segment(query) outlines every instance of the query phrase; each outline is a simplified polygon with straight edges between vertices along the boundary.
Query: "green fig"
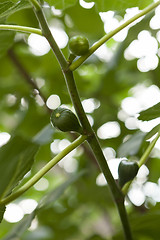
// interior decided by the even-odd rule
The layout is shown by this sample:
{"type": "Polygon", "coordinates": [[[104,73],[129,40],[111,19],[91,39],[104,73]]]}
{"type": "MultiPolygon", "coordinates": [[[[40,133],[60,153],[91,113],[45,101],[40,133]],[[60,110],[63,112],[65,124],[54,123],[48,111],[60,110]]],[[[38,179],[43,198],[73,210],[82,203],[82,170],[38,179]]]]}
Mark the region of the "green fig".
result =
{"type": "Polygon", "coordinates": [[[139,167],[137,163],[137,162],[134,161],[122,160],[119,165],[118,170],[119,180],[119,184],[121,188],[125,185],[124,184],[131,180],[133,180],[135,176],[136,176],[139,169],[139,167]]]}
{"type": "Polygon", "coordinates": [[[89,44],[88,39],[83,36],[73,36],[69,41],[69,48],[72,54],[77,55],[75,56],[80,56],[84,55],[88,52],[89,48],[89,44]]]}
{"type": "Polygon", "coordinates": [[[80,125],[76,116],[72,111],[68,109],[62,108],[59,107],[52,112],[51,117],[51,124],[56,128],[64,132],[71,131],[77,132],[81,134],[83,133],[82,127],[80,125]]]}

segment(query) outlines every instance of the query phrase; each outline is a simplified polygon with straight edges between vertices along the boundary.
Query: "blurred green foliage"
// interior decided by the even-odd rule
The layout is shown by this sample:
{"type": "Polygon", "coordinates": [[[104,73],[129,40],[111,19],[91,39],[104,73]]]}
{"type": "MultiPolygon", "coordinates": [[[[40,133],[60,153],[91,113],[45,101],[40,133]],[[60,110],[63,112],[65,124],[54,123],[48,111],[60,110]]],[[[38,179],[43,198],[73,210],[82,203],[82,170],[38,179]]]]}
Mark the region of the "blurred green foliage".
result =
{"type": "MultiPolygon", "coordinates": [[[[101,172],[87,144],[77,148],[76,154],[65,159],[66,163],[74,158],[77,167],[71,171],[66,171],[63,164],[58,165],[45,176],[49,184],[49,188],[41,191],[32,188],[16,201],[17,205],[23,199],[33,198],[38,202],[49,192],[62,187],[64,182],[73,177],[73,173],[79,177],[66,186],[65,191],[56,198],[49,206],[38,211],[31,215],[27,215],[18,223],[13,224],[3,219],[0,229],[0,239],[11,239],[7,236],[21,229],[19,239],[26,240],[51,240],[55,239],[72,240],[84,240],[123,239],[119,217],[113,201],[107,186],[97,185],[97,178],[101,172]],[[34,216],[38,224],[35,229],[27,230],[34,216]],[[78,175],[83,169],[88,171],[82,176],[78,175]]],[[[46,100],[52,93],[59,96],[62,104],[72,107],[71,102],[60,67],[52,51],[40,56],[34,55],[28,43],[28,35],[6,31],[0,31],[0,132],[6,132],[30,144],[33,140],[38,139],[39,149],[35,156],[35,162],[31,170],[32,176],[55,155],[57,151],[51,151],[51,144],[64,139],[71,141],[77,136],[71,134],[59,132],[55,129],[48,134],[50,121],[50,114],[45,106],[37,100],[38,93],[25,77],[24,73],[37,84],[39,78],[44,80],[40,90],[46,100]],[[20,65],[11,57],[11,52],[18,61],[20,65]]],[[[94,120],[93,127],[96,132],[104,124],[110,121],[118,122],[120,129],[120,135],[114,138],[99,139],[103,150],[109,147],[116,152],[116,156],[139,159],[148,145],[144,140],[146,134],[138,128],[129,128],[119,115],[122,108],[122,100],[133,95],[133,88],[142,85],[148,88],[153,85],[159,87],[160,72],[158,67],[154,70],[146,72],[140,72],[137,67],[137,58],[129,61],[124,58],[124,52],[133,40],[137,39],[139,32],[146,29],[155,37],[157,32],[149,27],[149,23],[154,14],[152,12],[139,23],[130,29],[127,36],[122,43],[112,39],[104,45],[113,53],[109,60],[104,60],[94,53],[74,74],[81,100],[93,99],[100,104],[93,112],[87,114],[94,120]]],[[[50,26],[56,25],[55,27],[61,26],[69,38],[79,33],[87,37],[91,45],[105,34],[104,23],[99,15],[99,11],[115,10],[117,16],[121,19],[128,7],[138,7],[143,8],[153,1],[116,1],[93,1],[97,3],[90,9],[83,8],[78,1],[60,1],[48,0],[47,3],[61,10],[57,12],[49,7],[45,7],[44,11],[50,26]]],[[[141,206],[135,206],[128,200],[127,208],[134,236],[138,240],[159,240],[160,230],[158,223],[160,219],[160,205],[147,197],[141,206]]],[[[7,1],[3,0],[0,4],[0,22],[5,23],[38,27],[38,22],[28,1],[7,1]]],[[[147,166],[150,172],[148,178],[143,182],[142,186],[148,181],[157,183],[159,178],[160,158],[159,150],[150,156],[147,166]]],[[[70,54],[67,45],[62,50],[67,59],[70,54]]],[[[153,108],[147,112],[147,115],[151,116],[153,108]]],[[[26,177],[23,182],[30,178],[26,177]]],[[[158,131],[157,127],[154,133],[158,131]]]]}

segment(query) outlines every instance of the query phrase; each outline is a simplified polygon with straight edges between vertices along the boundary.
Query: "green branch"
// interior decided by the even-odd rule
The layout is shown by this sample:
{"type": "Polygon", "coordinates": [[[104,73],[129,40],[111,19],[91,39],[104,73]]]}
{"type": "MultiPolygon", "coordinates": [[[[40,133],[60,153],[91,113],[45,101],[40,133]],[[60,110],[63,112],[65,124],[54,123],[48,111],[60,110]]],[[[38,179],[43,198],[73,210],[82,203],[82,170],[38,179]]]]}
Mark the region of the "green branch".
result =
{"type": "Polygon", "coordinates": [[[124,205],[124,197],[121,191],[117,185],[111,173],[106,160],[103,153],[95,134],[89,122],[85,113],[82,105],[80,99],[74,79],[72,71],[68,70],[66,70],[68,67],[68,63],[60,50],[53,37],[49,29],[47,22],[43,13],[41,9],[37,10],[35,10],[35,13],[40,24],[42,30],[43,36],[45,36],[49,43],[59,62],[63,72],[66,82],[71,99],[76,111],[78,117],[81,123],[85,133],[88,137],[88,141],[96,157],[98,163],[107,181],[112,193],[114,199],[118,209],[121,219],[125,236],[126,240],[128,239],[132,240],[131,232],[128,220],[126,211],[124,205]]]}
{"type": "Polygon", "coordinates": [[[157,135],[152,141],[149,145],[148,147],[140,159],[138,163],[139,167],[140,167],[144,164],[145,164],[146,161],[148,157],[155,145],[160,136],[160,130],[157,135]]]}
{"type": "Polygon", "coordinates": [[[40,29],[29,27],[14,25],[1,25],[0,23],[0,30],[10,30],[20,32],[31,34],[32,33],[40,35],[42,35],[42,31],[40,29]]]}
{"type": "MultiPolygon", "coordinates": [[[[157,135],[152,141],[149,145],[144,153],[140,159],[138,163],[139,167],[141,167],[147,160],[147,159],[149,156],[156,143],[160,136],[160,130],[157,135]]],[[[122,189],[122,192],[126,195],[128,191],[129,187],[132,182],[131,180],[130,182],[126,183],[122,189]]]]}
{"type": "Polygon", "coordinates": [[[46,19],[42,9],[40,6],[40,8],[38,7],[37,9],[35,2],[37,1],[35,0],[30,0],[34,6],[35,7],[34,10],[36,16],[42,30],[42,35],[46,38],[50,45],[50,46],[54,53],[62,69],[67,69],[68,65],[68,63],[59,47],[58,46],[50,30],[46,19]]]}
{"type": "Polygon", "coordinates": [[[51,160],[38,172],[27,182],[14,193],[5,198],[0,201],[0,205],[7,204],[14,200],[20,196],[30,188],[44,176],[50,169],[54,166],[63,158],[74,149],[76,148],[84,142],[87,138],[87,136],[83,135],[78,138],[68,146],[56,156],[51,160]]]}
{"type": "Polygon", "coordinates": [[[29,0],[34,7],[37,11],[41,9],[41,6],[37,0],[29,0]]]}
{"type": "Polygon", "coordinates": [[[72,71],[73,71],[79,67],[87,58],[91,55],[102,45],[112,37],[126,27],[132,23],[136,20],[150,12],[160,4],[160,1],[156,1],[158,2],[152,4],[139,13],[134,16],[128,20],[124,23],[120,25],[120,26],[103,37],[98,41],[90,48],[88,53],[86,55],[82,56],[70,65],[69,69],[72,71]]]}
{"type": "Polygon", "coordinates": [[[66,71],[68,72],[64,72],[64,74],[67,86],[75,109],[85,133],[86,134],[88,135],[88,142],[95,156],[99,166],[104,176],[108,183],[108,185],[111,191],[113,198],[118,209],[122,224],[125,237],[126,240],[132,240],[132,236],[126,211],[124,204],[124,196],[119,188],[116,183],[111,173],[107,163],[98,140],[89,122],[85,113],[79,97],[78,91],[74,80],[73,73],[70,71],[66,71]]]}

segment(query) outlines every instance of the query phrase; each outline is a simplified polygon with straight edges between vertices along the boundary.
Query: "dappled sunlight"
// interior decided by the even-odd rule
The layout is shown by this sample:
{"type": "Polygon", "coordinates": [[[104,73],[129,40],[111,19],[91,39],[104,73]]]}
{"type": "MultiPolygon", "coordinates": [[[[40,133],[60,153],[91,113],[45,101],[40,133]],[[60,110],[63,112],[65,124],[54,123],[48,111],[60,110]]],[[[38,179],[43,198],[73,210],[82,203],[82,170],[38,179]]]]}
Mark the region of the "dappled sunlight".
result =
{"type": "MultiPolygon", "coordinates": [[[[106,33],[108,33],[115,29],[132,17],[141,11],[136,7],[134,7],[132,8],[126,9],[126,12],[123,19],[119,15],[119,18],[117,17],[113,11],[101,12],[100,11],[100,16],[102,20],[104,23],[104,29],[106,33]]],[[[129,28],[134,25],[138,22],[142,20],[144,18],[142,17],[137,20],[133,22],[133,23],[126,27],[118,33],[113,36],[113,39],[118,42],[120,42],[124,41],[127,36],[129,28]]]]}
{"type": "Polygon", "coordinates": [[[69,173],[72,173],[77,171],[78,167],[78,162],[75,158],[71,157],[67,157],[66,156],[65,161],[64,160],[62,165],[59,166],[63,166],[64,170],[69,173]]]}
{"type": "Polygon", "coordinates": [[[138,122],[137,118],[133,117],[129,117],[125,120],[125,124],[126,128],[131,130],[138,129],[138,125],[139,121],[138,122]]]}
{"type": "Polygon", "coordinates": [[[38,225],[38,221],[36,217],[35,219],[32,220],[34,221],[32,221],[30,226],[28,230],[31,231],[35,231],[33,230],[37,229],[38,225]]]}
{"type": "Polygon", "coordinates": [[[60,9],[56,9],[53,5],[51,8],[51,10],[55,17],[56,16],[61,16],[62,15],[62,11],[60,9]]]}
{"type": "MultiPolygon", "coordinates": [[[[29,35],[28,40],[28,44],[30,48],[30,50],[34,55],[38,56],[42,56],[46,54],[50,51],[50,46],[48,42],[45,38],[45,37],[37,35],[38,34],[31,34],[29,35]]],[[[67,47],[66,46],[68,42],[68,37],[66,33],[61,26],[60,28],[58,22],[57,23],[56,25],[54,21],[53,24],[51,21],[50,26],[51,33],[53,34],[53,35],[58,45],[61,49],[65,47],[67,47]]]]}
{"type": "Polygon", "coordinates": [[[158,49],[158,45],[157,40],[153,37],[149,31],[143,30],[138,35],[138,39],[133,41],[132,42],[125,51],[126,53],[128,50],[128,54],[135,58],[139,58],[143,57],[150,56],[157,54],[158,49]]]}
{"type": "Polygon", "coordinates": [[[107,185],[107,182],[103,174],[104,173],[100,173],[97,177],[96,179],[96,183],[98,186],[102,186],[107,185]]]}
{"type": "Polygon", "coordinates": [[[54,139],[54,141],[50,144],[50,148],[51,150],[54,154],[58,154],[60,151],[59,146],[60,140],[58,139],[54,139]]]}
{"type": "Polygon", "coordinates": [[[11,203],[7,205],[6,210],[4,214],[4,219],[9,222],[11,223],[15,223],[20,221],[23,218],[24,214],[23,210],[19,205],[12,203],[11,203]]]}
{"type": "Polygon", "coordinates": [[[60,97],[57,95],[53,94],[49,96],[47,100],[46,104],[48,108],[53,110],[59,107],[61,103],[60,97]]]}
{"type": "Polygon", "coordinates": [[[119,123],[115,121],[110,121],[112,122],[108,122],[104,124],[99,128],[98,127],[97,134],[100,139],[106,139],[115,138],[119,136],[121,131],[120,128],[120,127],[119,123]]]}
{"type": "Polygon", "coordinates": [[[8,94],[7,93],[6,98],[7,105],[11,107],[12,106],[16,103],[17,99],[15,95],[11,94],[8,94]]]}
{"type": "Polygon", "coordinates": [[[148,132],[152,130],[153,128],[154,127],[158,124],[160,123],[160,118],[156,118],[158,119],[149,120],[151,121],[138,121],[138,127],[141,131],[146,132],[148,132]]]}
{"type": "Polygon", "coordinates": [[[138,184],[142,184],[146,182],[149,174],[149,170],[146,165],[142,165],[139,169],[136,177],[136,181],[138,184]]]}
{"type": "MultiPolygon", "coordinates": [[[[79,155],[79,154],[83,152],[78,148],[73,150],[65,157],[59,162],[58,161],[58,165],[62,168],[67,172],[69,173],[76,172],[76,171],[78,168],[78,162],[76,158],[75,157],[79,155]]],[[[69,140],[65,139],[61,140],[55,139],[53,143],[51,143],[50,147],[52,152],[55,154],[57,154],[64,150],[65,148],[71,144],[71,142],[69,140]]]]}
{"type": "Polygon", "coordinates": [[[82,104],[84,109],[86,113],[92,113],[95,109],[99,108],[100,104],[100,103],[97,99],[89,98],[91,99],[86,99],[82,101],[82,104]]]}
{"type": "Polygon", "coordinates": [[[148,71],[156,69],[158,66],[159,60],[157,56],[155,55],[152,55],[144,57],[140,58],[137,62],[137,65],[138,69],[142,72],[148,72],[148,71]]]}
{"type": "Polygon", "coordinates": [[[144,85],[139,85],[138,83],[138,85],[131,89],[130,91],[132,95],[132,97],[128,97],[122,100],[121,104],[121,108],[122,108],[118,113],[118,117],[121,121],[125,122],[125,126],[129,129],[139,129],[144,132],[148,132],[159,123],[159,118],[148,121],[141,121],[137,119],[138,114],[139,112],[148,108],[151,107],[159,102],[160,102],[160,91],[158,87],[154,85],[149,86],[151,87],[147,87],[144,85]]]}
{"type": "Polygon", "coordinates": [[[47,190],[49,186],[49,182],[46,178],[42,177],[34,186],[34,188],[38,191],[43,191],[47,190]]]}
{"type": "MultiPolygon", "coordinates": [[[[125,159],[123,158],[111,158],[113,159],[109,159],[107,162],[108,165],[111,172],[113,176],[113,178],[117,180],[118,178],[118,169],[119,163],[123,160],[125,159]]],[[[107,184],[107,182],[103,174],[104,173],[100,173],[97,177],[96,180],[96,184],[99,186],[103,186],[107,184]]]]}
{"type": "Polygon", "coordinates": [[[133,97],[128,97],[123,100],[122,101],[121,106],[122,108],[128,115],[133,116],[139,112],[140,112],[141,108],[139,101],[135,98],[133,97]]]}
{"type": "MultiPolygon", "coordinates": [[[[1,70],[0,79],[1,83],[0,94],[1,98],[0,137],[1,184],[0,191],[1,198],[0,217],[2,232],[0,238],[8,237],[30,239],[87,239],[119,239],[123,238],[132,239],[132,229],[134,238],[153,238],[160,235],[158,224],[160,217],[160,178],[159,174],[160,162],[160,141],[158,129],[160,122],[159,112],[160,96],[160,73],[159,69],[160,45],[160,5],[156,8],[157,4],[149,5],[149,1],[137,1],[65,0],[50,0],[46,1],[32,0],[33,9],[28,7],[28,3],[18,4],[20,8],[17,13],[16,1],[11,1],[14,8],[5,10],[6,21],[0,27],[8,31],[0,31],[2,43],[0,47],[1,70]],[[75,37],[75,52],[70,44],[71,37],[75,37]],[[88,40],[77,43],[79,36],[85,36],[88,40]],[[74,114],[67,110],[61,117],[62,108],[58,112],[59,107],[71,110],[74,114]],[[9,21],[16,26],[8,26],[9,21]],[[49,27],[53,40],[48,32],[49,27]],[[93,51],[95,43],[97,50],[93,51]],[[157,106],[147,110],[156,104],[157,106]]],[[[2,7],[9,7],[7,3],[2,3],[2,7]]]]}
{"type": "Polygon", "coordinates": [[[109,168],[114,178],[114,179],[118,179],[118,167],[120,162],[126,158],[113,158],[115,159],[111,159],[107,161],[109,168]]]}
{"type": "Polygon", "coordinates": [[[45,80],[41,78],[36,78],[35,80],[37,85],[39,89],[45,85],[45,80]]]}
{"type": "Polygon", "coordinates": [[[94,53],[101,61],[108,62],[111,60],[114,54],[114,52],[110,47],[109,49],[106,45],[102,45],[101,47],[97,49],[94,53]]]}
{"type": "Polygon", "coordinates": [[[133,40],[131,43],[127,48],[124,53],[124,57],[128,60],[132,60],[133,59],[138,58],[137,64],[137,68],[142,72],[148,72],[148,71],[156,69],[158,65],[159,61],[159,60],[156,54],[158,53],[158,45],[157,40],[153,37],[149,31],[143,30],[138,34],[138,38],[137,40],[133,40]]]}
{"type": "Polygon", "coordinates": [[[9,140],[11,136],[9,133],[5,132],[0,132],[0,147],[6,144],[9,140]]]}
{"type": "Polygon", "coordinates": [[[83,0],[79,0],[80,5],[84,8],[88,9],[92,8],[95,4],[94,2],[86,2],[83,0]]]}
{"type": "Polygon", "coordinates": [[[151,18],[150,23],[150,27],[155,30],[158,29],[160,29],[160,6],[158,6],[155,10],[155,15],[151,18]]]}
{"type": "Polygon", "coordinates": [[[153,182],[147,181],[149,182],[146,182],[143,186],[143,191],[147,198],[148,197],[149,197],[153,199],[154,201],[159,202],[160,202],[160,186],[157,184],[153,182]]]}
{"type": "Polygon", "coordinates": [[[30,214],[34,211],[38,204],[36,200],[32,199],[23,199],[25,200],[21,200],[18,205],[20,206],[24,213],[25,214],[30,214]]]}
{"type": "Polygon", "coordinates": [[[30,50],[34,55],[38,56],[42,56],[46,54],[50,51],[50,47],[46,39],[42,36],[40,36],[36,34],[30,34],[30,36],[28,38],[28,44],[30,48],[30,50]]]}
{"type": "Polygon", "coordinates": [[[103,152],[106,159],[108,160],[112,159],[116,157],[116,152],[113,148],[109,147],[107,147],[103,149],[103,152]]]}
{"type": "Polygon", "coordinates": [[[135,184],[132,184],[132,188],[129,190],[128,195],[129,198],[132,203],[137,206],[141,206],[145,201],[145,195],[142,190],[142,188],[135,184]]]}
{"type": "Polygon", "coordinates": [[[90,115],[88,114],[86,115],[91,126],[95,125],[94,124],[94,118],[90,115]]]}
{"type": "Polygon", "coordinates": [[[51,25],[50,29],[52,34],[53,34],[54,37],[56,42],[57,42],[57,43],[60,49],[61,47],[61,49],[65,48],[68,42],[68,37],[66,33],[63,29],[58,27],[54,27],[55,25],[53,21],[53,26],[51,25]]]}

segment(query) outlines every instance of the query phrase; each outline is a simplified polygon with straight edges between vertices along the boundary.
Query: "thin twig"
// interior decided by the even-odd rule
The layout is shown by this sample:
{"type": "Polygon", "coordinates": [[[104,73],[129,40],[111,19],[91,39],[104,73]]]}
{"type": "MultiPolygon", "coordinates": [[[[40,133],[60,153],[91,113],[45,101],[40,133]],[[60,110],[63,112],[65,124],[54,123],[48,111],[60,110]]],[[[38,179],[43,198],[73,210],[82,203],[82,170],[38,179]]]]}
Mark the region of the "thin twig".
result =
{"type": "Polygon", "coordinates": [[[85,135],[81,136],[74,141],[57,155],[51,160],[42,168],[41,168],[39,172],[38,172],[28,181],[21,187],[15,192],[12,194],[1,200],[0,201],[0,205],[7,204],[14,200],[20,196],[29,189],[36,183],[54,166],[69,153],[76,148],[82,144],[87,138],[87,136],[83,136],[85,135]]]}
{"type": "Polygon", "coordinates": [[[136,20],[150,12],[160,4],[160,1],[158,1],[150,5],[146,8],[128,20],[115,29],[104,36],[91,47],[86,55],[84,55],[79,58],[74,62],[70,65],[69,69],[72,71],[73,71],[79,67],[82,63],[100,47],[107,41],[111,38],[116,34],[126,27],[132,23],[136,20]]]}
{"type": "Polygon", "coordinates": [[[37,34],[41,36],[42,34],[41,30],[36,28],[29,27],[16,25],[10,25],[0,24],[0,30],[9,30],[19,32],[30,34],[32,33],[37,34]]]}
{"type": "MultiPolygon", "coordinates": [[[[47,100],[46,98],[33,79],[23,65],[19,60],[14,51],[12,50],[14,49],[9,49],[8,51],[8,55],[11,60],[18,70],[22,76],[26,81],[32,88],[37,90],[38,92],[38,93],[44,102],[45,104],[47,100]]],[[[45,105],[46,107],[49,112],[51,113],[51,109],[48,108],[46,104],[45,105]]]]}

